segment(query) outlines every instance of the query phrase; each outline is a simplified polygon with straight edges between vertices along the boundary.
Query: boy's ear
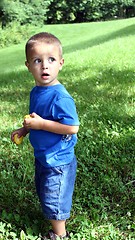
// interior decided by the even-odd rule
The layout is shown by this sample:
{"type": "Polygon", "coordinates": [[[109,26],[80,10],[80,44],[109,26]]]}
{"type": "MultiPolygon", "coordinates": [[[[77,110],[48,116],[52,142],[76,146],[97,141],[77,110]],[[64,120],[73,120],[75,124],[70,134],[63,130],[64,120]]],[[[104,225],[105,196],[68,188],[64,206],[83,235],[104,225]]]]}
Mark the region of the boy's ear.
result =
{"type": "Polygon", "coordinates": [[[25,61],[25,64],[29,71],[31,71],[29,69],[29,65],[28,61],[25,61]]]}
{"type": "Polygon", "coordinates": [[[60,61],[60,69],[61,71],[64,63],[64,59],[63,57],[60,61]]]}

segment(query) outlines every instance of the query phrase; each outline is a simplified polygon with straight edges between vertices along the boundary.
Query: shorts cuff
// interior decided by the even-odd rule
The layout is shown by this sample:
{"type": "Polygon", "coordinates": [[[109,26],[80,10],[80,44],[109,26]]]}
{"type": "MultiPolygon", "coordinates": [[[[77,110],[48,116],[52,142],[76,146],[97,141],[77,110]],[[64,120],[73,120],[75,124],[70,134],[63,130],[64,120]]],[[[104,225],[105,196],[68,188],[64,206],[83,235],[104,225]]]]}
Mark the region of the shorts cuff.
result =
{"type": "Polygon", "coordinates": [[[70,218],[70,213],[66,213],[62,214],[56,214],[58,215],[54,214],[47,216],[45,214],[45,218],[49,220],[65,220],[69,218],[70,218]]]}

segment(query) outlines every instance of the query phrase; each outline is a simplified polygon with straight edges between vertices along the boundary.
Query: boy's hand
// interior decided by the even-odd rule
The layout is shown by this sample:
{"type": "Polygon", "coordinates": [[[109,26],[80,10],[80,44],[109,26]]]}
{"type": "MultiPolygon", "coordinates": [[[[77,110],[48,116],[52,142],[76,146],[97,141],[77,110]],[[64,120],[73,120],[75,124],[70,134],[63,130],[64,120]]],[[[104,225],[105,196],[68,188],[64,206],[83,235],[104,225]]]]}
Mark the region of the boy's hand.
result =
{"type": "Polygon", "coordinates": [[[24,118],[24,120],[23,124],[26,129],[34,129],[38,130],[42,129],[42,127],[44,119],[40,117],[40,116],[35,113],[31,113],[29,118],[24,118]]]}
{"type": "Polygon", "coordinates": [[[26,136],[28,132],[24,127],[21,128],[16,130],[11,133],[11,140],[14,142],[16,142],[16,138],[20,139],[18,140],[21,141],[20,137],[21,138],[22,138],[26,136]]]}

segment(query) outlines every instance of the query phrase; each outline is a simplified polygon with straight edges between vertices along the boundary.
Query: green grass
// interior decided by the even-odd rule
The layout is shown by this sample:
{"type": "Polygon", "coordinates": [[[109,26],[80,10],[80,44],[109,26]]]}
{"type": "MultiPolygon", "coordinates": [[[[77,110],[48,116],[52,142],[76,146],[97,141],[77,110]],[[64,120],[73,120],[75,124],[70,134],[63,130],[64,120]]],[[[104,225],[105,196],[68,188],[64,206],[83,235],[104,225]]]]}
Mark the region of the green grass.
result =
{"type": "MultiPolygon", "coordinates": [[[[59,76],[59,80],[63,83],[74,98],[76,103],[81,125],[78,136],[78,143],[76,147],[76,153],[78,160],[78,168],[76,184],[74,195],[72,213],[67,225],[73,240],[77,239],[86,240],[131,240],[135,239],[135,194],[134,190],[135,182],[135,143],[135,104],[134,100],[135,88],[135,18],[130,19],[104,22],[45,26],[38,31],[49,31],[56,35],[61,39],[64,51],[65,65],[59,76]]],[[[0,123],[1,127],[1,135],[0,139],[1,151],[0,164],[1,162],[1,210],[2,210],[0,231],[2,240],[11,239],[17,240],[30,239],[37,239],[38,233],[50,227],[44,221],[35,192],[34,181],[33,151],[26,137],[22,145],[18,146],[14,145],[10,140],[10,133],[22,124],[23,118],[28,112],[29,93],[34,84],[32,77],[24,65],[25,60],[24,53],[24,42],[16,46],[12,46],[0,50],[0,80],[1,84],[0,95],[0,99],[1,103],[0,107],[1,113],[0,123]]]]}

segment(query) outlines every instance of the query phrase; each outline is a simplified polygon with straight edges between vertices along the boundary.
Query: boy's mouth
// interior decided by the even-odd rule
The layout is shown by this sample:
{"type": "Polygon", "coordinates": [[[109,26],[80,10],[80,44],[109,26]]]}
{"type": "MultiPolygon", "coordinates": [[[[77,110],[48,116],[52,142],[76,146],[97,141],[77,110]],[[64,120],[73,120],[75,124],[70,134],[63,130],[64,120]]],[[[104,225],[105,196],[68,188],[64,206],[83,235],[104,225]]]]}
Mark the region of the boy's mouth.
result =
{"type": "Polygon", "coordinates": [[[49,76],[51,76],[47,73],[44,73],[41,75],[42,79],[48,79],[49,76]]]}
{"type": "Polygon", "coordinates": [[[49,74],[47,73],[43,73],[42,76],[43,77],[49,76],[49,74]]]}

